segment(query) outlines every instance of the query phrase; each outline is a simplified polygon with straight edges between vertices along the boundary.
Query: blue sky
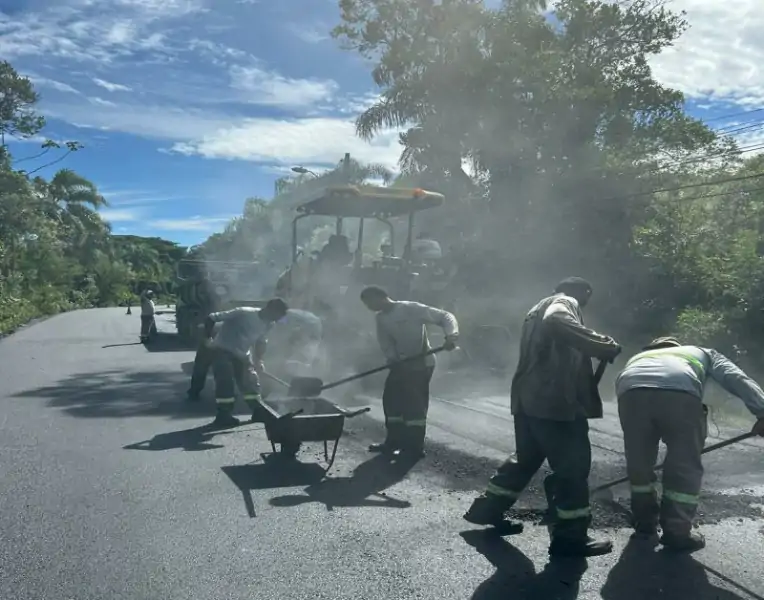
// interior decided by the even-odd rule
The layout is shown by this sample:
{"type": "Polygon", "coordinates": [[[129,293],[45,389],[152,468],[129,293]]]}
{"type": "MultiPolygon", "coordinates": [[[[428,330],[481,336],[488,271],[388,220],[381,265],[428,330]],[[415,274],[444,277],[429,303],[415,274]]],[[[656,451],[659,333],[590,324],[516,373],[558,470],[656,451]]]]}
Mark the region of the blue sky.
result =
{"type": "MultiPolygon", "coordinates": [[[[339,14],[335,0],[0,0],[0,55],[33,80],[42,96],[40,108],[49,121],[45,136],[58,140],[77,139],[86,147],[59,165],[74,169],[95,181],[112,206],[103,212],[117,232],[162,236],[186,244],[199,243],[239,212],[247,196],[272,197],[274,180],[299,163],[315,170],[334,165],[348,151],[357,159],[395,165],[400,151],[395,132],[384,133],[371,145],[354,138],[353,117],[373,99],[375,91],[366,65],[353,54],[341,51],[328,34],[339,14]]],[[[694,113],[708,118],[764,105],[764,45],[760,34],[764,19],[752,0],[675,0],[671,8],[686,8],[693,27],[678,46],[653,62],[658,78],[687,92],[694,113]]],[[[35,154],[34,142],[14,146],[17,157],[35,154]]],[[[743,144],[759,133],[755,131],[740,139],[743,144]]]]}

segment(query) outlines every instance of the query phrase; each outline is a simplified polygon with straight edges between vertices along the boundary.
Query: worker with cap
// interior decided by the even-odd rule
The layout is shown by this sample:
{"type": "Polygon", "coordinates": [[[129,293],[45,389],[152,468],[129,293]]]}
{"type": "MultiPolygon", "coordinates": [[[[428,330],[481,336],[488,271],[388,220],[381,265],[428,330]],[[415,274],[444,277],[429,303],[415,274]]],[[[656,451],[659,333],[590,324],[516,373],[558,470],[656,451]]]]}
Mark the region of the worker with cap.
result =
{"type": "Polygon", "coordinates": [[[730,360],[716,350],[682,344],[673,337],[658,338],[629,360],[616,380],[619,415],[623,431],[628,475],[631,487],[631,505],[636,536],[649,538],[656,536],[659,524],[662,530],[661,543],[666,549],[691,552],[705,547],[704,537],[692,529],[704,472],[701,456],[707,434],[707,407],[702,403],[708,377],[715,381],[729,393],[741,399],[756,419],[751,432],[764,437],[764,391],[730,360]],[[659,505],[656,483],[655,466],[661,439],[665,443],[667,450],[662,479],[662,498],[659,505]]]}
{"type": "Polygon", "coordinates": [[[584,326],[581,310],[592,296],[592,285],[579,277],[564,279],[555,289],[555,293],[536,304],[527,314],[522,329],[519,361],[511,386],[511,407],[514,420],[516,454],[499,467],[482,495],[476,498],[464,518],[474,524],[494,526],[510,534],[522,532],[522,524],[505,520],[504,514],[512,506],[546,459],[554,476],[556,517],[550,528],[551,540],[549,554],[555,556],[596,556],[612,552],[611,541],[598,541],[588,536],[591,519],[588,482],[591,460],[588,419],[603,417],[603,408],[592,366],[591,357],[612,362],[622,349],[615,341],[584,326]]]}
{"type": "Polygon", "coordinates": [[[385,415],[386,437],[384,442],[370,446],[369,450],[389,455],[400,454],[402,458],[417,459],[424,456],[424,445],[426,434],[426,422],[429,405],[429,387],[436,363],[433,355],[421,356],[431,349],[426,329],[427,324],[440,326],[445,334],[445,349],[455,350],[459,332],[457,321],[453,314],[436,308],[415,302],[393,300],[382,287],[370,286],[361,291],[361,300],[368,309],[376,313],[376,332],[381,349],[389,363],[393,363],[386,380],[383,393],[383,410],[385,415]],[[401,363],[405,359],[412,359],[401,363]]]}
{"type": "Polygon", "coordinates": [[[155,305],[153,300],[154,294],[151,289],[147,289],[140,295],[141,313],[141,322],[140,339],[141,343],[147,342],[155,329],[155,305]]]}
{"type": "Polygon", "coordinates": [[[249,307],[240,307],[220,312],[210,313],[205,322],[205,334],[206,342],[215,352],[213,367],[217,413],[213,426],[220,428],[236,427],[240,422],[233,414],[235,399],[235,388],[237,387],[252,411],[252,421],[259,421],[260,384],[258,374],[263,372],[263,357],[266,349],[268,332],[274,324],[286,315],[288,307],[282,299],[276,298],[271,300],[261,309],[249,307]],[[221,323],[219,332],[212,338],[216,323],[221,323]]]}

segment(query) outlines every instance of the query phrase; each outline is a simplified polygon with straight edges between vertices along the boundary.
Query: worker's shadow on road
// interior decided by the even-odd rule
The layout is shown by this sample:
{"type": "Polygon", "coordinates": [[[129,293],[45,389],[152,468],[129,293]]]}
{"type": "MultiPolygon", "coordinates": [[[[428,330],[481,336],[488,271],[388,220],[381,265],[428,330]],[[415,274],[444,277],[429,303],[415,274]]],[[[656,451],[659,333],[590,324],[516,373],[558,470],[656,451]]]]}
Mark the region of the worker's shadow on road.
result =
{"type": "Polygon", "coordinates": [[[313,502],[324,504],[330,512],[336,507],[356,507],[407,508],[411,506],[410,502],[396,499],[384,491],[401,481],[412,468],[414,464],[392,464],[389,459],[379,454],[357,466],[350,477],[327,478],[310,485],[303,490],[303,494],[279,496],[271,499],[270,504],[277,507],[291,507],[313,502]]]}
{"type": "Polygon", "coordinates": [[[50,407],[62,409],[72,416],[86,418],[114,418],[155,415],[181,419],[208,417],[210,413],[209,404],[202,402],[187,402],[185,398],[188,387],[188,377],[180,372],[169,372],[165,370],[129,371],[129,365],[124,369],[118,367],[109,371],[84,373],[73,375],[47,386],[27,389],[13,396],[17,398],[44,399],[50,407]]]}
{"type": "Polygon", "coordinates": [[[601,592],[601,599],[606,600],[642,600],[648,598],[658,600],[673,600],[681,598],[691,598],[695,600],[741,600],[755,598],[762,600],[761,596],[744,587],[720,573],[711,572],[730,586],[741,591],[741,595],[729,590],[712,585],[708,576],[709,569],[699,562],[691,555],[672,553],[664,550],[656,551],[654,545],[644,541],[631,540],[624,549],[618,562],[610,572],[601,592]]]}
{"type": "Polygon", "coordinates": [[[588,566],[586,559],[580,558],[553,559],[537,574],[533,561],[518,549],[493,532],[481,530],[469,530],[460,534],[468,544],[472,546],[496,568],[496,572],[477,587],[470,600],[504,600],[508,598],[515,600],[575,600],[579,595],[580,581],[588,566]]]}
{"type": "Polygon", "coordinates": [[[124,446],[123,449],[129,450],[160,451],[179,449],[186,451],[204,451],[224,448],[224,445],[212,443],[214,437],[254,431],[252,428],[231,430],[218,430],[208,425],[177,431],[173,431],[156,435],[151,439],[124,446]]]}

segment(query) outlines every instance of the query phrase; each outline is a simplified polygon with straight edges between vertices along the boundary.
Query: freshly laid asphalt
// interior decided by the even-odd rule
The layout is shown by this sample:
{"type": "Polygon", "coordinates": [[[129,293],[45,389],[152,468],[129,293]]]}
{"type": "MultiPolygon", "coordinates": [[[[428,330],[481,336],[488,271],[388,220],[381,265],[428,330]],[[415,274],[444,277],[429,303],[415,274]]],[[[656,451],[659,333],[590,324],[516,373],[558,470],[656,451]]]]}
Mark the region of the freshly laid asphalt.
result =
{"type": "MultiPolygon", "coordinates": [[[[271,449],[260,424],[214,434],[201,428],[213,415],[211,377],[202,404],[188,405],[184,399],[193,352],[177,346],[169,319],[159,316],[161,336],[152,350],[137,343],[138,317],[119,309],[99,309],[63,314],[30,326],[0,342],[0,598],[12,600],[122,600],[497,599],[723,600],[764,598],[764,522],[764,443],[752,440],[708,455],[700,527],[709,542],[707,548],[691,556],[673,555],[628,539],[626,487],[617,487],[612,499],[595,502],[595,535],[612,537],[617,547],[613,555],[585,560],[547,561],[548,533],[534,516],[545,505],[535,480],[517,510],[527,522],[524,534],[499,539],[465,523],[461,516],[497,465],[513,448],[506,383],[483,379],[479,391],[463,372],[438,375],[430,412],[428,456],[407,473],[368,455],[366,447],[382,435],[381,405],[376,397],[336,395],[346,406],[372,406],[371,413],[347,421],[334,467],[322,482],[322,446],[312,443],[299,454],[300,466],[264,460],[271,449]]],[[[591,422],[595,464],[590,482],[595,485],[623,475],[622,441],[612,403],[604,419],[591,422]]],[[[716,430],[709,443],[743,432],[750,421],[716,430]]],[[[609,396],[613,385],[603,384],[609,396]]]]}

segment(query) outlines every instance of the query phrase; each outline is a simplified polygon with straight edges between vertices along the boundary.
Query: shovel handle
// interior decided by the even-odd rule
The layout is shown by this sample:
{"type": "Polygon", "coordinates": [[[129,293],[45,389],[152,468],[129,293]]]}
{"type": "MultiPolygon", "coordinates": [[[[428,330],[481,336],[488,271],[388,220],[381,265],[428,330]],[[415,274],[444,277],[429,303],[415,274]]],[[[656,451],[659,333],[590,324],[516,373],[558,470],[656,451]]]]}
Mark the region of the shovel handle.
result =
{"type": "MultiPolygon", "coordinates": [[[[702,450],[701,454],[705,454],[728,446],[756,436],[753,432],[749,432],[711,445],[706,447],[702,450]]],[[[593,494],[615,486],[629,481],[629,477],[624,477],[596,487],[589,491],[593,494]]],[[[657,471],[664,469],[665,462],[656,466],[654,470],[657,471]]]]}
{"type": "Polygon", "coordinates": [[[413,356],[366,371],[353,375],[325,385],[320,389],[323,391],[329,389],[378,373],[408,362],[421,359],[441,352],[446,350],[446,346],[440,346],[423,353],[413,356]]]}
{"type": "Polygon", "coordinates": [[[366,407],[355,411],[342,411],[345,417],[348,418],[352,418],[368,412],[372,409],[370,407],[366,407]]]}
{"type": "Polygon", "coordinates": [[[290,384],[283,380],[263,370],[262,375],[271,380],[283,386],[288,389],[290,386],[290,384]]]}

